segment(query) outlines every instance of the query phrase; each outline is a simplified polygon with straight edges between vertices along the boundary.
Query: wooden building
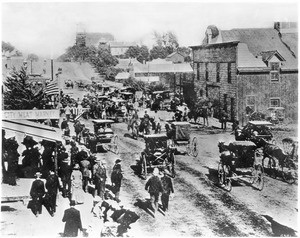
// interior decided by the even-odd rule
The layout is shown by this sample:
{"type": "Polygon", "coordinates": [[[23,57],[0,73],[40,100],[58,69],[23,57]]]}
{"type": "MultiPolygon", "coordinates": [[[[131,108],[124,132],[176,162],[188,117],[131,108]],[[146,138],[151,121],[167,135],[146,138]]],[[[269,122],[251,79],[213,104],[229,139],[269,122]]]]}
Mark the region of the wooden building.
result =
{"type": "Polygon", "coordinates": [[[214,26],[208,26],[202,45],[196,46],[191,46],[193,53],[193,64],[195,79],[195,85],[197,96],[207,98],[217,105],[219,110],[223,109],[228,112],[231,120],[236,119],[243,125],[249,120],[249,116],[254,112],[258,112],[268,115],[270,108],[279,107],[283,107],[285,111],[285,117],[293,120],[297,120],[298,105],[298,75],[297,44],[298,40],[296,24],[289,24],[275,23],[274,28],[265,28],[235,29],[223,31],[214,26]]]}

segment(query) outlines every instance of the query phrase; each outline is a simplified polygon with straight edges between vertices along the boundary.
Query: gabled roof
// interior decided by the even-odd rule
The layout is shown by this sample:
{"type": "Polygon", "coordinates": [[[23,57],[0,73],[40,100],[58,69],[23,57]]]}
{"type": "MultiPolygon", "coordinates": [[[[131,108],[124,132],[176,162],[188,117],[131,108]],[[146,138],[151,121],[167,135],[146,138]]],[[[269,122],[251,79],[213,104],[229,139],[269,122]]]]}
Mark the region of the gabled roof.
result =
{"type": "Polygon", "coordinates": [[[239,69],[242,68],[246,68],[249,70],[254,70],[258,68],[263,68],[267,69],[267,65],[260,59],[256,58],[249,50],[247,44],[243,43],[239,43],[237,49],[237,66],[239,69]]]}
{"type": "MultiPolygon", "coordinates": [[[[270,28],[249,28],[247,29],[241,29],[223,30],[219,32],[221,32],[222,40],[223,42],[232,41],[237,41],[247,44],[249,51],[255,56],[260,56],[261,52],[272,51],[277,51],[286,61],[282,63],[282,69],[285,70],[298,69],[298,63],[297,59],[293,55],[294,52],[289,47],[286,42],[283,41],[283,38],[280,38],[277,30],[270,28]]],[[[288,37],[291,43],[292,41],[294,46],[297,45],[297,34],[290,33],[288,33],[294,37],[288,37]]]]}
{"type": "Polygon", "coordinates": [[[262,60],[265,62],[270,60],[275,54],[279,60],[284,61],[286,60],[279,54],[277,50],[273,50],[275,51],[265,51],[260,53],[261,57],[262,55],[262,60]]]}
{"type": "Polygon", "coordinates": [[[174,52],[172,53],[165,58],[169,58],[177,54],[181,55],[183,57],[185,56],[179,52],[174,52]]]}

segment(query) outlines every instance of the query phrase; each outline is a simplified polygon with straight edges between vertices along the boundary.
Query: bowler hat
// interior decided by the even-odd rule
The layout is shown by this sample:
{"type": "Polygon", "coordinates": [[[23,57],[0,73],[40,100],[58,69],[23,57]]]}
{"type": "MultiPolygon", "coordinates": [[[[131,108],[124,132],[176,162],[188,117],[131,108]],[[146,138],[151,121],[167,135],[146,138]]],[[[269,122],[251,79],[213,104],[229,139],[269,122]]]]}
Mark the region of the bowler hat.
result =
{"type": "Polygon", "coordinates": [[[118,159],[114,162],[116,163],[120,163],[122,160],[123,159],[118,159]]]}
{"type": "Polygon", "coordinates": [[[27,135],[23,140],[22,144],[24,144],[26,146],[33,146],[37,144],[39,144],[32,138],[34,137],[30,136],[27,135]]]}

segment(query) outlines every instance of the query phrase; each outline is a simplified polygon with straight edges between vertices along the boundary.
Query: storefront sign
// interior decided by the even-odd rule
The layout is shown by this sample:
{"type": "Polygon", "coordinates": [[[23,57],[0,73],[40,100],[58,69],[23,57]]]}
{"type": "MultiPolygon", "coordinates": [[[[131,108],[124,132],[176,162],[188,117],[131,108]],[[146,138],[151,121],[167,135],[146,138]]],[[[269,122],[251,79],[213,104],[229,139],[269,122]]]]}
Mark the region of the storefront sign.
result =
{"type": "Polygon", "coordinates": [[[8,119],[59,119],[59,110],[55,109],[53,110],[8,110],[2,111],[2,118],[3,120],[8,119]]]}

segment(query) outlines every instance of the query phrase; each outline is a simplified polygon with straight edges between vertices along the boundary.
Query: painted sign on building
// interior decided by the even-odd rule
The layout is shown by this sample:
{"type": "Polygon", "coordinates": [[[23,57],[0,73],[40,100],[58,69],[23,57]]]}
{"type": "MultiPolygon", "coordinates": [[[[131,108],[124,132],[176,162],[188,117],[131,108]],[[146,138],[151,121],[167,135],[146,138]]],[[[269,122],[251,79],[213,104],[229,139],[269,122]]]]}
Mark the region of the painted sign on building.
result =
{"type": "Polygon", "coordinates": [[[59,119],[59,110],[55,109],[51,109],[53,110],[6,110],[2,111],[2,118],[3,120],[8,119],[59,119]]]}

